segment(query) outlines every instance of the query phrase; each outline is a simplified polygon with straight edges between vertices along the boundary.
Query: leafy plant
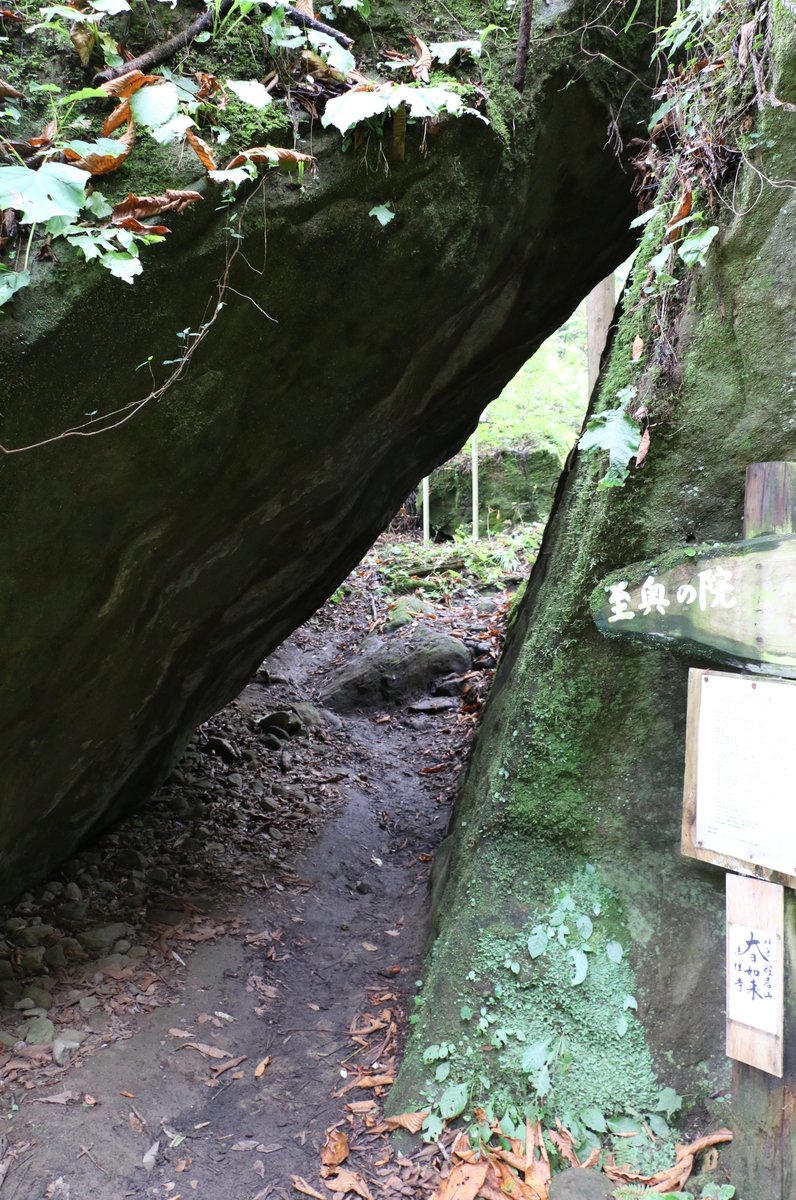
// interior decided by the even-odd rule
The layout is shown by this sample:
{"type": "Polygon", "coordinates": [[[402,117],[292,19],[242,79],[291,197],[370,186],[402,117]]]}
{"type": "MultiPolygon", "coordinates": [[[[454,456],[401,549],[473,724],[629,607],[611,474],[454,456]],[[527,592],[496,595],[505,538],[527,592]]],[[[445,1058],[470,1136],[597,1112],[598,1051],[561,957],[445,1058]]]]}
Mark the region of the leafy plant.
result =
{"type": "MultiPolygon", "coordinates": [[[[589,421],[579,443],[581,450],[588,451],[597,449],[609,452],[609,463],[607,472],[599,482],[598,487],[603,488],[622,486],[628,475],[628,463],[639,454],[642,440],[642,431],[638,423],[627,414],[628,397],[621,392],[617,395],[621,402],[617,407],[595,414],[589,421]]],[[[631,395],[635,397],[635,390],[631,388],[631,395]]]]}

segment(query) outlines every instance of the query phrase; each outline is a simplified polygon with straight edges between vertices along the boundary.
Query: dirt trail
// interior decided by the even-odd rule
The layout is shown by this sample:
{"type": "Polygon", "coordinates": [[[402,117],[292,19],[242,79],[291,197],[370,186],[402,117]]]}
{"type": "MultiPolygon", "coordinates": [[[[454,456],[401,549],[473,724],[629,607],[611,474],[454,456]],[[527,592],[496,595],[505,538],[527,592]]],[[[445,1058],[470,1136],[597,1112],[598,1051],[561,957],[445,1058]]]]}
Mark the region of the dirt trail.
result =
{"type": "MultiPolygon", "coordinates": [[[[373,625],[374,604],[363,592],[344,615],[328,608],[282,647],[238,700],[206,727],[155,805],[67,867],[58,882],[1,913],[8,935],[34,942],[42,924],[62,918],[73,894],[90,907],[84,923],[102,932],[121,919],[128,927],[97,961],[71,961],[37,981],[52,992],[50,1008],[17,1000],[16,1019],[52,1020],[56,1037],[69,1027],[85,1038],[63,1067],[53,1063],[53,1044],[17,1043],[0,1056],[5,1143],[0,1147],[2,1200],[120,1200],[124,1198],[250,1200],[294,1196],[290,1175],[304,1176],[317,1188],[319,1155],[327,1129],[345,1116],[340,1092],[363,1066],[379,1073],[379,1038],[359,1048],[350,1038],[352,1021],[386,1010],[393,1023],[412,998],[425,942],[430,860],[446,829],[449,800],[475,716],[462,716],[460,699],[440,701],[437,712],[409,703],[338,717],[308,711],[304,734],[263,755],[250,731],[258,716],[314,699],[327,676],[373,625]],[[13,932],[21,914],[29,932],[13,932]]],[[[431,613],[432,620],[484,638],[491,619],[470,606],[431,613]]],[[[18,975],[26,952],[16,945],[10,958],[18,975]]],[[[352,1089],[344,1100],[374,1095],[352,1089]]]]}

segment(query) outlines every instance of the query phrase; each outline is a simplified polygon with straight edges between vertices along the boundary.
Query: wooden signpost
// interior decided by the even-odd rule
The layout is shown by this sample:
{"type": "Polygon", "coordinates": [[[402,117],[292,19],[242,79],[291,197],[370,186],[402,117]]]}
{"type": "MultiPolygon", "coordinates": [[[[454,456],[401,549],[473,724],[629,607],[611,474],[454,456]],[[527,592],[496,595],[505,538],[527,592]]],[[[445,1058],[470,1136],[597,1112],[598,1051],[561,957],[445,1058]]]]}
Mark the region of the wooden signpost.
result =
{"type": "Polygon", "coordinates": [[[685,548],[658,561],[632,566],[606,579],[591,599],[595,622],[606,635],[638,638],[743,670],[743,674],[691,668],[689,682],[682,853],[726,869],[727,900],[726,963],[727,1053],[733,1060],[733,1183],[741,1200],[796,1200],[796,767],[793,747],[796,740],[796,463],[754,463],[747,471],[742,543],[685,548]]]}

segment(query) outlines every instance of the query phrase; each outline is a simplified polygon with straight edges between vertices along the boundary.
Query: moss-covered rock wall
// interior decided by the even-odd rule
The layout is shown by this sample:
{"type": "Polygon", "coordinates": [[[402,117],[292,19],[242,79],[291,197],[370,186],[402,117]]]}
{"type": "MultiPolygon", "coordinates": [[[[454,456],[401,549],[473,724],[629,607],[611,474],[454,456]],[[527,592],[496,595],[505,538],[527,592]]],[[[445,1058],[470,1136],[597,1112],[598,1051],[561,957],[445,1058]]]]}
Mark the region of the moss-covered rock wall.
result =
{"type": "MultiPolygon", "coordinates": [[[[589,594],[609,572],[683,544],[738,540],[742,535],[745,466],[754,461],[796,459],[796,197],[791,183],[796,137],[793,114],[766,107],[758,122],[755,157],[741,170],[705,265],[689,275],[678,321],[666,330],[665,353],[644,379],[653,435],[648,459],[621,489],[597,490],[605,465],[599,454],[580,454],[562,484],[542,548],[493,688],[450,834],[437,861],[434,899],[437,934],[420,991],[409,1053],[391,1102],[397,1110],[441,1093],[428,1045],[445,1047],[446,1079],[465,1079],[471,1099],[490,1097],[499,1105],[534,1103],[539,1089],[539,1054],[525,1051],[543,1041],[553,1088],[543,1101],[589,1143],[588,1105],[616,1114],[661,1110],[661,1088],[670,1085],[722,1121],[721,1091],[727,1080],[723,1007],[723,872],[680,857],[687,668],[700,660],[601,637],[588,613],[589,594]],[[589,972],[578,980],[581,953],[589,972]],[[566,1054],[556,1041],[566,1032],[566,1054]]],[[[648,350],[659,334],[660,305],[639,303],[640,289],[652,279],[647,262],[663,231],[650,228],[647,249],[642,248],[597,405],[614,408],[618,391],[641,374],[632,345],[638,336],[648,350]]],[[[784,95],[795,74],[783,50],[776,87],[784,95]]]]}

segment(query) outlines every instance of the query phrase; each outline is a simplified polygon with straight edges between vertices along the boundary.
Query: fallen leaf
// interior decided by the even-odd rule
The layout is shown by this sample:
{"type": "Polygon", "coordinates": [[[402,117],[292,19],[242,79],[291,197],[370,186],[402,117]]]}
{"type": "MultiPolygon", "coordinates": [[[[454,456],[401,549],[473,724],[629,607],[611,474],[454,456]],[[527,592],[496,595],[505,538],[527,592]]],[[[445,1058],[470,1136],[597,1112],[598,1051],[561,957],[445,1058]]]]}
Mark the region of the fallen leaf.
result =
{"type": "Polygon", "coordinates": [[[639,335],[635,336],[632,346],[632,361],[639,361],[643,352],[644,346],[643,338],[639,335]]]}
{"type": "Polygon", "coordinates": [[[442,1180],[437,1195],[437,1200],[474,1200],[484,1185],[489,1169],[489,1162],[485,1160],[481,1162],[472,1164],[464,1162],[457,1163],[449,1175],[442,1180]]]}
{"type": "Polygon", "coordinates": [[[97,1106],[98,1100],[92,1095],[86,1092],[83,1096],[83,1103],[88,1107],[92,1108],[97,1106]]]}
{"type": "Polygon", "coordinates": [[[248,1139],[243,1139],[234,1143],[231,1147],[231,1151],[241,1152],[245,1152],[257,1149],[258,1145],[258,1138],[250,1138],[248,1139]]]}
{"type": "Polygon", "coordinates": [[[378,952],[379,947],[369,942],[362,942],[361,944],[363,949],[369,952],[378,952]]]}
{"type": "Polygon", "coordinates": [[[680,222],[685,220],[690,215],[692,208],[692,192],[689,185],[685,185],[679,205],[667,225],[667,241],[675,244],[684,236],[684,230],[680,222]]]}
{"type": "Polygon", "coordinates": [[[756,18],[740,26],[739,32],[738,51],[738,66],[740,74],[744,74],[748,66],[757,19],[756,18]]]}
{"type": "Polygon", "coordinates": [[[301,1193],[314,1198],[314,1200],[328,1200],[323,1195],[313,1188],[300,1176],[292,1175],[291,1180],[294,1189],[301,1193]]]}
{"type": "Polygon", "coordinates": [[[424,1121],[429,1114],[431,1110],[424,1110],[415,1112],[405,1113],[384,1118],[382,1125],[383,1128],[389,1131],[399,1128],[403,1128],[412,1134],[417,1134],[420,1130],[424,1121]]]}
{"type": "MultiPolygon", "coordinates": [[[[228,1071],[238,1066],[247,1060],[247,1055],[242,1055],[218,1066],[212,1067],[211,1070],[216,1079],[228,1071]]],[[[233,1076],[233,1078],[243,1078],[242,1071],[239,1075],[233,1076]]]]}
{"type": "Polygon", "coordinates": [[[646,457],[650,447],[651,437],[649,428],[644,430],[636,457],[636,467],[638,468],[642,463],[646,457]]]}
{"type": "Polygon", "coordinates": [[[136,1098],[136,1094],[125,1091],[120,1091],[119,1094],[124,1097],[128,1099],[132,1099],[136,1098]]]}
{"type": "Polygon", "coordinates": [[[65,1105],[80,1098],[76,1092],[65,1090],[61,1092],[50,1096],[33,1098],[32,1102],[39,1103],[65,1105]]]}
{"type": "Polygon", "coordinates": [[[142,1164],[145,1170],[150,1171],[154,1169],[156,1162],[160,1146],[159,1140],[153,1143],[145,1153],[142,1158],[142,1164]]]}
{"type": "Polygon", "coordinates": [[[217,1059],[224,1059],[230,1057],[229,1052],[208,1044],[192,1042],[187,1042],[182,1046],[177,1049],[192,1049],[197,1051],[206,1057],[217,1059]]]}
{"type": "Polygon", "coordinates": [[[128,1122],[131,1129],[137,1134],[145,1133],[146,1127],[145,1123],[137,1113],[131,1111],[128,1116],[128,1122]]]}
{"type": "Polygon", "coordinates": [[[267,1055],[256,1065],[254,1072],[254,1077],[258,1079],[262,1077],[272,1061],[272,1055],[267,1055]]]}
{"type": "Polygon", "coordinates": [[[411,72],[414,78],[425,83],[429,83],[429,73],[432,63],[432,56],[428,47],[419,37],[409,35],[408,39],[414,49],[417,56],[416,62],[412,65],[411,72]]]}
{"type": "Polygon", "coordinates": [[[327,1133],[326,1139],[321,1151],[321,1162],[323,1167],[328,1168],[336,1167],[346,1160],[349,1154],[349,1143],[346,1134],[338,1129],[330,1129],[327,1133]]]}
{"type": "MultiPolygon", "coordinates": [[[[113,207],[111,220],[113,224],[117,224],[129,217],[134,217],[140,220],[170,211],[181,212],[190,204],[202,199],[201,193],[191,190],[168,189],[160,196],[139,196],[129,192],[125,200],[120,202],[113,207]]],[[[205,1015],[205,1020],[209,1020],[209,1015],[205,1015]]]]}
{"type": "Polygon", "coordinates": [[[178,1172],[183,1172],[187,1170],[192,1164],[193,1161],[190,1157],[185,1159],[179,1159],[175,1165],[175,1170],[178,1172]]]}
{"type": "Polygon", "coordinates": [[[169,1036],[179,1038],[186,1038],[190,1039],[193,1035],[190,1031],[183,1030],[176,1027],[173,1027],[168,1030],[169,1036]]]}
{"type": "Polygon", "coordinates": [[[80,59],[81,66],[87,67],[92,55],[96,41],[96,33],[90,25],[81,23],[73,28],[70,32],[69,37],[80,59]]]}
{"type": "Polygon", "coordinates": [[[63,153],[70,164],[87,171],[93,176],[108,174],[118,169],[128,158],[133,148],[135,141],[135,126],[131,120],[125,133],[115,142],[120,148],[120,153],[113,153],[103,154],[99,152],[91,152],[82,156],[65,146],[63,153]]]}
{"type": "Polygon", "coordinates": [[[102,132],[103,136],[108,136],[122,125],[131,121],[132,117],[130,106],[128,98],[125,98],[108,114],[103,125],[102,132]]]}
{"type": "Polygon", "coordinates": [[[186,132],[187,140],[202,164],[208,170],[217,170],[217,164],[211,149],[207,143],[189,128],[186,132]]]}
{"type": "Polygon", "coordinates": [[[365,1200],[373,1200],[367,1184],[361,1175],[355,1172],[343,1169],[338,1171],[335,1175],[327,1177],[324,1181],[324,1186],[331,1191],[343,1193],[353,1192],[365,1200]]]}
{"type": "Polygon", "coordinates": [[[136,69],[100,85],[100,89],[110,97],[122,98],[126,99],[145,85],[161,83],[165,81],[155,76],[147,75],[136,69]]]}
{"type": "Polygon", "coordinates": [[[248,161],[256,163],[266,162],[292,165],[315,162],[314,156],[286,148],[270,146],[254,147],[238,153],[226,165],[225,170],[230,170],[248,161]]]}

